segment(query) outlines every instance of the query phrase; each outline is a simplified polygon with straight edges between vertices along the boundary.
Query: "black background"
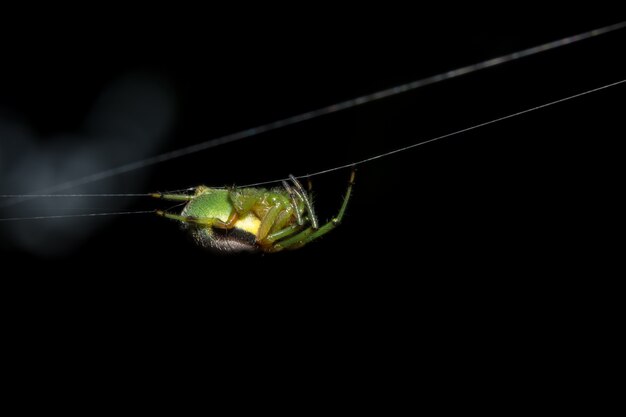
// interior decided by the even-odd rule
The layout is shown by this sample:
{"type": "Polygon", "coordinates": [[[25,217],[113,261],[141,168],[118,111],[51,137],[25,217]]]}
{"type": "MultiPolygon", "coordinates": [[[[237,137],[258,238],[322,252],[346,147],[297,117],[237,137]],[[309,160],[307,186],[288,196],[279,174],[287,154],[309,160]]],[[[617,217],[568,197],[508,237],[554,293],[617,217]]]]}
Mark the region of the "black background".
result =
{"type": "MultiPolygon", "coordinates": [[[[281,350],[286,356],[305,346],[350,359],[357,348],[342,350],[340,341],[358,339],[363,346],[385,339],[402,351],[417,337],[428,353],[459,358],[454,347],[497,334],[504,345],[512,343],[528,319],[588,285],[570,272],[598,274],[602,265],[590,254],[603,245],[607,213],[614,208],[616,173],[610,161],[623,137],[623,85],[360,166],[345,222],[336,231],[298,251],[256,256],[216,256],[199,248],[172,222],[148,215],[116,218],[69,255],[53,258],[39,257],[4,244],[2,280],[15,317],[31,316],[28,327],[43,343],[79,334],[85,351],[102,344],[117,352],[122,344],[149,339],[156,345],[173,344],[200,351],[212,347],[238,351],[244,357],[277,339],[289,341],[281,350]]],[[[43,134],[74,130],[104,84],[116,77],[137,68],[167,78],[176,88],[179,112],[176,127],[163,151],[171,150],[615,22],[611,19],[514,21],[506,14],[495,20],[401,19],[402,10],[389,16],[332,21],[294,17],[270,21],[199,17],[175,22],[146,15],[137,21],[96,23],[83,17],[77,29],[53,31],[11,43],[12,66],[1,69],[0,95],[3,105],[25,114],[43,134]],[[46,97],[64,97],[51,114],[46,97]]],[[[623,30],[542,54],[159,165],[149,169],[145,192],[200,185],[244,184],[312,172],[355,161],[620,80],[625,74],[623,30]]],[[[349,172],[345,170],[313,178],[318,215],[327,220],[339,209],[349,172]]],[[[128,209],[160,206],[152,201],[135,201],[128,209]]],[[[561,328],[573,325],[556,314],[547,316],[561,328]]],[[[138,359],[146,351],[129,349],[138,359]]],[[[7,189],[3,194],[33,191],[7,189]]]]}

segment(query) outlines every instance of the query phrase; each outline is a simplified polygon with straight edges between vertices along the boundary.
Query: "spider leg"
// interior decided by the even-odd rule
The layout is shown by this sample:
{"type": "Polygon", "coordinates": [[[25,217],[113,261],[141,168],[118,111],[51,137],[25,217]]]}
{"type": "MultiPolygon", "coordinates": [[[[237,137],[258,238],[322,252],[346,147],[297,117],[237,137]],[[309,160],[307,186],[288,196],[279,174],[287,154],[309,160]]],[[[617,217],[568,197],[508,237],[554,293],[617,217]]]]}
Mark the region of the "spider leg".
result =
{"type": "Polygon", "coordinates": [[[303,225],[303,222],[301,214],[298,208],[297,199],[299,196],[293,188],[292,189],[286,181],[282,181],[283,186],[286,190],[291,198],[292,204],[295,210],[295,213],[298,225],[303,225]]]}
{"type": "Polygon", "coordinates": [[[351,196],[353,186],[356,172],[356,169],[353,168],[347,190],[341,207],[337,216],[330,221],[318,228],[310,227],[291,237],[287,237],[283,240],[275,244],[275,249],[278,251],[284,249],[295,249],[305,245],[310,242],[328,233],[340,224],[345,214],[346,209],[351,196]]]}
{"type": "Polygon", "coordinates": [[[206,193],[209,189],[208,187],[202,185],[195,187],[187,189],[189,191],[193,190],[193,194],[167,193],[161,193],[159,192],[150,194],[150,196],[154,198],[163,199],[169,201],[190,201],[195,199],[199,195],[206,193]]]}
{"type": "Polygon", "coordinates": [[[314,229],[318,229],[318,220],[315,214],[313,205],[309,195],[304,189],[301,184],[293,175],[288,175],[293,184],[295,185],[297,194],[304,202],[306,207],[309,214],[309,218],[311,223],[311,227],[314,229]]]}
{"type": "Polygon", "coordinates": [[[266,215],[262,219],[257,234],[257,240],[262,241],[266,238],[275,222],[282,208],[282,207],[278,206],[274,206],[269,209],[266,215]]]}
{"type": "Polygon", "coordinates": [[[277,252],[286,248],[279,245],[273,244],[279,240],[287,238],[301,231],[304,226],[293,224],[268,235],[265,239],[259,242],[265,252],[277,252]]]}
{"type": "Polygon", "coordinates": [[[264,242],[270,243],[270,244],[278,240],[286,238],[293,235],[298,232],[302,230],[303,226],[298,225],[294,224],[283,228],[267,236],[264,242]]]}
{"type": "Polygon", "coordinates": [[[178,194],[169,194],[158,193],[154,193],[149,195],[154,198],[163,199],[169,201],[190,201],[194,199],[196,195],[178,194]]]}

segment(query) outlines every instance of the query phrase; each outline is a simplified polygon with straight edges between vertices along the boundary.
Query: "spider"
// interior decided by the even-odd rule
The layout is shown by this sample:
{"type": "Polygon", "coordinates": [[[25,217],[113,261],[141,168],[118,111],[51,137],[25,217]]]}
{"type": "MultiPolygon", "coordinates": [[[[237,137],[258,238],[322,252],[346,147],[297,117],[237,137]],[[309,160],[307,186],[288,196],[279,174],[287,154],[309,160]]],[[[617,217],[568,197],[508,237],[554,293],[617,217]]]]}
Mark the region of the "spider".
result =
{"type": "Polygon", "coordinates": [[[253,187],[243,188],[212,188],[205,186],[196,187],[193,195],[154,193],[152,197],[173,201],[185,201],[186,205],[180,214],[157,210],[155,214],[182,222],[184,227],[189,230],[198,244],[211,250],[223,253],[250,252],[276,252],[287,249],[297,249],[315,240],[333,230],[343,219],[351,194],[355,176],[353,168],[342,205],[337,216],[330,221],[320,226],[318,222],[310,195],[293,175],[289,176],[290,182],[282,181],[282,187],[269,189],[253,187]]]}

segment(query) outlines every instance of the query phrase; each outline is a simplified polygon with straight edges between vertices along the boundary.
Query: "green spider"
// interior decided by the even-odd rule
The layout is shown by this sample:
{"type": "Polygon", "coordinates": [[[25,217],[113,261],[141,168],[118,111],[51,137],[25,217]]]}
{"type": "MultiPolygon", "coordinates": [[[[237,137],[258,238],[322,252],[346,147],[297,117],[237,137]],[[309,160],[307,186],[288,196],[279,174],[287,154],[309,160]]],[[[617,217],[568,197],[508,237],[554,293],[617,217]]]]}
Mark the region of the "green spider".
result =
{"type": "Polygon", "coordinates": [[[155,193],[153,197],[173,201],[183,201],[187,202],[180,215],[158,210],[157,215],[182,222],[185,228],[189,229],[197,243],[204,247],[218,252],[229,253],[249,251],[276,252],[286,249],[297,249],[333,230],[342,221],[351,194],[355,173],[353,168],[343,203],[337,216],[320,227],[309,194],[295,177],[290,175],[291,184],[282,180],[282,187],[270,189],[260,188],[241,188],[219,189],[202,186],[196,187],[193,195],[155,193]]]}

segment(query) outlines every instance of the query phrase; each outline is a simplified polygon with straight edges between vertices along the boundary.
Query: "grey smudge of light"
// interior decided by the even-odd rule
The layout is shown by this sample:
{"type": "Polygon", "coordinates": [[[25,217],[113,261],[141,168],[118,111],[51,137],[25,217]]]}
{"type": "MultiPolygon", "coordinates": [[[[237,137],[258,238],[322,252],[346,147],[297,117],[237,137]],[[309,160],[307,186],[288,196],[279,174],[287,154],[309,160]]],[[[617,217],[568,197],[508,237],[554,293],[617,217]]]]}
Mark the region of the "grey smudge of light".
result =
{"type": "MultiPolygon", "coordinates": [[[[134,160],[141,159],[160,151],[175,121],[176,103],[173,89],[166,80],[149,74],[133,73],[116,80],[106,87],[95,101],[82,126],[76,126],[72,133],[42,138],[20,115],[0,113],[0,194],[23,194],[39,190],[134,160]]],[[[108,223],[111,219],[103,218],[95,222],[78,219],[65,219],[29,222],[6,222],[0,231],[3,246],[15,247],[43,256],[57,256],[70,252],[86,238],[108,223]]],[[[103,211],[124,209],[128,199],[100,199],[96,202],[88,199],[48,199],[42,198],[3,208],[0,212],[0,217],[19,217],[30,215],[54,215],[88,212],[96,206],[103,211]]],[[[72,189],[72,193],[121,193],[142,190],[146,172],[142,172],[72,189]]]]}

